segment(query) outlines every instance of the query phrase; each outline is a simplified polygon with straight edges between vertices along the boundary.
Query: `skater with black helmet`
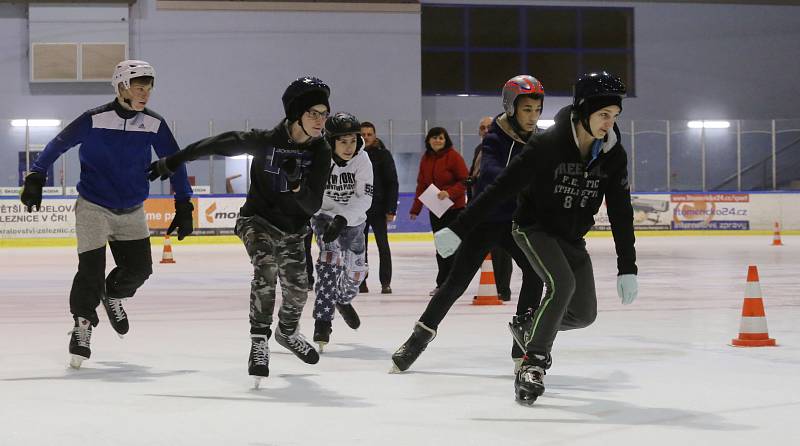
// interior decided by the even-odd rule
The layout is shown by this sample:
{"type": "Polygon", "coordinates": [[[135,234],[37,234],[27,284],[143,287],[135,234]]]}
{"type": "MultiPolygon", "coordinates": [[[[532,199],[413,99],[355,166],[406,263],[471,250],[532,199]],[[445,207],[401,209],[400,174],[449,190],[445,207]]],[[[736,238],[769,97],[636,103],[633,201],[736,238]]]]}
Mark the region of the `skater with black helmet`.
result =
{"type": "MultiPolygon", "coordinates": [[[[123,300],[132,297],[153,272],[149,230],[143,204],[149,193],[149,184],[144,173],[152,160],[152,149],[161,157],[177,152],[179,148],[165,120],[147,107],[155,81],[155,70],[148,62],[139,60],[124,60],[115,67],[111,82],[116,94],[114,101],[85,112],[66,127],[49,143],[33,164],[25,179],[21,200],[29,212],[40,207],[47,171],[61,154],[78,145],[81,164],[80,180],[77,185],[78,197],[75,205],[78,266],[70,294],[70,308],[74,321],[69,346],[72,368],[79,368],[83,361],[90,358],[92,329],[100,323],[95,309],[102,302],[113,329],[121,336],[129,331],[129,318],[123,307],[123,300]],[[106,277],[106,243],[110,246],[116,266],[106,277]]],[[[171,181],[175,194],[175,216],[167,232],[177,230],[180,241],[193,231],[193,206],[190,201],[192,193],[185,168],[176,169],[171,181]]]]}
{"type": "Polygon", "coordinates": [[[330,169],[331,149],[321,134],[330,109],[329,102],[330,88],[320,79],[306,75],[292,82],[281,96],[286,117],[270,130],[254,129],[248,132],[231,131],[195,142],[176,154],[152,163],[150,180],[167,178],[185,162],[209,155],[235,156],[246,153],[252,155],[251,174],[252,181],[234,231],[242,241],[254,267],[250,296],[250,328],[251,346],[248,365],[249,374],[255,377],[258,388],[260,378],[269,376],[269,341],[276,297],[277,278],[281,280],[282,304],[278,313],[278,326],[275,333],[276,341],[306,363],[318,363],[318,353],[300,332],[299,321],[308,296],[304,240],[309,230],[309,219],[321,207],[323,193],[330,169]]]}
{"type": "MultiPolygon", "coordinates": [[[[394,372],[407,370],[419,356],[436,334],[439,325],[455,302],[466,290],[491,248],[501,248],[508,252],[522,271],[523,279],[515,314],[520,315],[538,307],[543,284],[512,237],[512,215],[516,206],[514,195],[510,194],[508,198],[498,200],[503,203],[492,211],[488,218],[466,237],[454,257],[449,275],[442,286],[436,291],[422,315],[416,323],[411,336],[392,357],[394,372]]],[[[495,180],[512,160],[520,155],[529,137],[540,130],[536,126],[541,113],[544,97],[544,88],[537,79],[529,75],[518,75],[508,80],[502,87],[502,103],[504,112],[495,117],[482,141],[480,172],[475,189],[475,200],[495,180]]],[[[516,365],[521,363],[525,352],[512,342],[511,356],[516,365]]]]}
{"type": "Polygon", "coordinates": [[[369,157],[363,149],[364,142],[360,135],[362,126],[356,117],[348,113],[339,112],[331,116],[325,123],[325,136],[333,151],[330,176],[326,185],[321,209],[312,219],[312,226],[320,251],[316,266],[317,278],[315,286],[316,296],[313,314],[315,320],[314,341],[318,343],[320,354],[330,339],[333,318],[337,310],[350,328],[357,329],[360,325],[360,319],[351,302],[358,294],[359,286],[366,277],[367,269],[365,262],[366,242],[364,231],[367,210],[371,207],[373,192],[373,170],[369,157]]]}
{"type": "Polygon", "coordinates": [[[515,379],[515,394],[518,402],[532,404],[545,390],[543,378],[552,361],[550,353],[558,331],[587,327],[596,319],[597,300],[591,259],[587,251],[584,237],[594,224],[594,217],[605,199],[617,255],[617,292],[623,305],[632,303],[638,294],[638,287],[633,218],[627,170],[627,155],[620,141],[620,132],[615,123],[622,110],[622,101],[627,89],[620,79],[604,71],[583,75],[576,81],[572,104],[561,109],[555,116],[555,124],[548,130],[531,138],[524,151],[453,224],[436,233],[437,248],[443,256],[452,254],[499,197],[518,195],[518,205],[514,218],[513,237],[545,284],[546,291],[540,306],[533,314],[515,317],[510,325],[513,337],[527,352],[515,379]]]}

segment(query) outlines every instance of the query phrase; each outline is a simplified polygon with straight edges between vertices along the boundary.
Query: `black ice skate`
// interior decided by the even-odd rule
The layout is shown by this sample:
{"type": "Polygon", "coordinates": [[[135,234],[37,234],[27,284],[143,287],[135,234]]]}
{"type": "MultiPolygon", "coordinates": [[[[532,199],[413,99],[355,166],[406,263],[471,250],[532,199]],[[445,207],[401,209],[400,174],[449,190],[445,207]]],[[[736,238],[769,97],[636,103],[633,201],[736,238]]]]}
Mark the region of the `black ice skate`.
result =
{"type": "Polygon", "coordinates": [[[316,320],[313,338],[314,342],[318,344],[319,348],[319,354],[323,353],[324,348],[330,341],[330,337],[332,330],[332,326],[331,321],[316,320]]]}
{"type": "Polygon", "coordinates": [[[527,345],[533,335],[533,312],[530,310],[521,315],[517,315],[513,316],[512,320],[509,324],[509,329],[515,342],[524,353],[527,349],[527,345]]]}
{"type": "Polygon", "coordinates": [[[76,317],[73,329],[69,332],[70,336],[69,351],[72,356],[71,358],[70,365],[72,368],[79,369],[83,361],[89,359],[91,355],[90,344],[92,329],[91,322],[86,319],[81,317],[76,317]]]}
{"type": "MultiPolygon", "coordinates": [[[[533,310],[528,310],[525,314],[514,316],[509,324],[509,329],[518,348],[512,348],[512,355],[515,365],[515,373],[517,373],[522,363],[522,359],[529,343],[533,336],[533,310]]],[[[552,357],[548,352],[545,356],[545,363],[543,367],[546,371],[552,364],[552,357]]]]}
{"type": "Polygon", "coordinates": [[[411,335],[405,343],[392,355],[393,367],[389,373],[397,373],[405,371],[409,368],[426,348],[429,343],[436,337],[436,331],[427,327],[422,322],[417,321],[411,335]]]}
{"type": "Polygon", "coordinates": [[[284,328],[279,325],[275,335],[276,340],[279,344],[292,352],[303,361],[309,364],[316,364],[319,360],[319,355],[314,348],[299,331],[299,326],[295,327],[294,331],[288,334],[284,332],[284,328]]]}
{"type": "Polygon", "coordinates": [[[268,342],[269,338],[269,334],[250,334],[251,344],[248,363],[248,372],[250,376],[254,377],[254,388],[259,389],[261,379],[269,376],[269,358],[270,354],[268,342]]]}
{"type": "Polygon", "coordinates": [[[338,311],[347,325],[352,329],[358,329],[360,326],[360,319],[357,313],[354,308],[351,304],[344,304],[336,303],[335,306],[338,311]]]}
{"type": "Polygon", "coordinates": [[[545,389],[543,382],[543,377],[545,374],[545,355],[538,355],[530,354],[523,362],[519,370],[516,375],[514,386],[516,399],[520,404],[530,405],[534,403],[538,397],[544,393],[545,389]]]}
{"type": "Polygon", "coordinates": [[[121,337],[129,331],[129,323],[127,315],[122,305],[123,299],[119,298],[110,298],[103,295],[102,302],[108,316],[109,321],[112,327],[118,334],[121,337]]]}

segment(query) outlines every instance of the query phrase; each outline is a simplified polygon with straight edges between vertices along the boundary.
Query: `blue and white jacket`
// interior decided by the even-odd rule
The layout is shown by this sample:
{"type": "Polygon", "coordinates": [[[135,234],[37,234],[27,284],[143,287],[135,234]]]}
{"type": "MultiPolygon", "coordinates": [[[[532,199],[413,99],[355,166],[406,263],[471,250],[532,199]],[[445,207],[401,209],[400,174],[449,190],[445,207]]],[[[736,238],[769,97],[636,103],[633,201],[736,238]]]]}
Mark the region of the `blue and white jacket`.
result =
{"type": "MultiPolygon", "coordinates": [[[[141,112],[126,110],[115,100],[110,103],[85,112],[66,127],[49,143],[33,164],[31,171],[45,174],[58,157],[80,143],[79,156],[81,167],[77,189],[80,196],[93,203],[111,209],[127,209],[141,205],[149,195],[150,184],[146,172],[152,161],[151,146],[161,158],[180,151],[178,145],[166,122],[161,116],[146,108],[141,112]]],[[[192,194],[185,167],[181,166],[170,179],[175,193],[176,201],[188,200],[192,194]]]]}

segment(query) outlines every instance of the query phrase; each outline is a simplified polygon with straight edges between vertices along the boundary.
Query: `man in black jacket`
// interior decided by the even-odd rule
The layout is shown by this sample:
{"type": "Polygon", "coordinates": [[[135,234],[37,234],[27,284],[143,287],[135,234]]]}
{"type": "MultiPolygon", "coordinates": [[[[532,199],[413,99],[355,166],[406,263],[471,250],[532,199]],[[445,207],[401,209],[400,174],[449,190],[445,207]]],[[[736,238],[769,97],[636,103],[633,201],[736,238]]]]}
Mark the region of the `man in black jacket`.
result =
{"type": "MultiPolygon", "coordinates": [[[[379,257],[379,276],[382,294],[391,294],[392,263],[387,231],[387,224],[395,220],[398,200],[398,181],[396,168],[392,155],[385,147],[382,141],[376,137],[375,125],[366,121],[361,124],[362,137],[365,142],[365,150],[373,165],[374,194],[371,208],[367,211],[367,220],[365,228],[365,237],[367,237],[371,226],[378,247],[379,257]]],[[[360,292],[364,293],[368,292],[367,282],[365,278],[360,287],[360,292]]]]}
{"type": "Polygon", "coordinates": [[[510,327],[515,339],[527,352],[515,380],[516,399],[521,403],[532,404],[544,391],[543,377],[552,362],[550,353],[558,331],[587,327],[596,319],[597,301],[592,265],[584,237],[594,224],[594,217],[605,199],[617,256],[617,291],[623,305],[632,303],[638,294],[638,287],[633,218],[627,169],[627,155],[620,142],[620,132],[615,123],[621,111],[626,88],[620,79],[604,71],[581,76],[575,84],[573,103],[559,111],[551,128],[530,138],[522,154],[515,158],[497,179],[448,227],[435,234],[437,249],[442,257],[454,253],[461,241],[503,197],[518,195],[512,235],[547,288],[540,307],[532,315],[515,317],[510,327]]]}

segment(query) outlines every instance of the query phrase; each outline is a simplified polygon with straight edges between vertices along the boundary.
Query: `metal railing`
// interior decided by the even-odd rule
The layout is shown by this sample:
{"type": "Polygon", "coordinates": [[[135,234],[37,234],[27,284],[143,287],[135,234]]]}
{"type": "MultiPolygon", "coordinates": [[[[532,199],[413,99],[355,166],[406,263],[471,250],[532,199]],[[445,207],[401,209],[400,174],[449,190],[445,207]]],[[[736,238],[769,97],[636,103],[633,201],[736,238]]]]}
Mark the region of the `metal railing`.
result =
{"type": "MultiPolygon", "coordinates": [[[[800,119],[788,120],[753,120],[729,121],[723,125],[704,125],[710,121],[693,121],[694,125],[685,120],[661,121],[645,120],[618,122],[623,136],[622,142],[628,152],[630,183],[634,192],[705,191],[715,190],[744,191],[800,188],[800,119]]],[[[386,120],[374,122],[378,135],[393,154],[397,168],[401,192],[414,191],[420,157],[424,151],[424,137],[430,127],[439,126],[447,129],[455,146],[469,165],[475,148],[480,142],[477,132],[477,122],[459,120],[445,121],[386,120]]],[[[35,127],[29,124],[11,126],[11,120],[0,120],[0,186],[12,187],[21,184],[22,173],[29,169],[37,151],[44,147],[69,120],[56,127],[35,127]]],[[[250,182],[250,161],[245,156],[236,159],[212,157],[189,164],[189,173],[196,185],[204,185],[209,193],[227,193],[226,182],[235,193],[244,193],[250,182]],[[231,180],[237,174],[241,179],[231,180]]],[[[271,128],[276,120],[261,118],[238,122],[221,120],[197,121],[171,121],[170,125],[181,147],[199,139],[229,130],[249,130],[253,128],[271,128]]],[[[48,184],[60,187],[66,195],[79,180],[80,164],[77,148],[73,148],[62,156],[53,169],[48,184]]],[[[152,183],[151,193],[169,193],[169,182],[152,183]]]]}

